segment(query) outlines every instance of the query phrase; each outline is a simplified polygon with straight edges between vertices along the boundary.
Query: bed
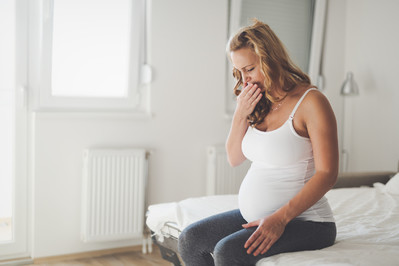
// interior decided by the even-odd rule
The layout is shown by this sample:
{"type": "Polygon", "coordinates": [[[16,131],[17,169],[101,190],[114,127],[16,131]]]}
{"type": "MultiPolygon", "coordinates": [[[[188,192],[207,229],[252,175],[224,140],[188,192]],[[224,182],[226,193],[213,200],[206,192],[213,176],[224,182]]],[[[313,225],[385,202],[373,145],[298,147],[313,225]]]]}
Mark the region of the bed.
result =
{"type": "MultiPolygon", "coordinates": [[[[255,266],[282,265],[399,265],[399,175],[391,172],[378,173],[346,174],[340,176],[335,187],[326,194],[333,211],[338,230],[336,242],[333,246],[321,250],[284,253],[260,260],[255,266]]],[[[148,209],[146,223],[152,233],[152,238],[155,244],[159,246],[163,257],[177,266],[183,265],[177,251],[177,241],[179,234],[185,227],[194,222],[211,215],[225,211],[237,208],[237,195],[219,195],[191,198],[176,202],[151,205],[148,209]]]]}

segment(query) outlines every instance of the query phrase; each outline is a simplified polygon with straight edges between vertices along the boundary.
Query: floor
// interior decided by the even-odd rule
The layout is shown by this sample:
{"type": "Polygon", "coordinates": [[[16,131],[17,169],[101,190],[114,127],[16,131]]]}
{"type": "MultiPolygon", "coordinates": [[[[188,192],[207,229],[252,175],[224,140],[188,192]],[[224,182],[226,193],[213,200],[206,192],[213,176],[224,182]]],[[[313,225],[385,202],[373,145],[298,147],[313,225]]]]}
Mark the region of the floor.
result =
{"type": "Polygon", "coordinates": [[[108,255],[100,257],[83,259],[63,261],[47,263],[35,264],[30,264],[31,266],[35,266],[39,265],[44,266],[85,266],[89,265],[104,266],[123,266],[127,265],[132,266],[168,266],[173,265],[167,261],[163,260],[160,253],[158,248],[154,247],[154,250],[152,254],[142,254],[141,251],[137,251],[126,253],[112,255],[108,255]]]}

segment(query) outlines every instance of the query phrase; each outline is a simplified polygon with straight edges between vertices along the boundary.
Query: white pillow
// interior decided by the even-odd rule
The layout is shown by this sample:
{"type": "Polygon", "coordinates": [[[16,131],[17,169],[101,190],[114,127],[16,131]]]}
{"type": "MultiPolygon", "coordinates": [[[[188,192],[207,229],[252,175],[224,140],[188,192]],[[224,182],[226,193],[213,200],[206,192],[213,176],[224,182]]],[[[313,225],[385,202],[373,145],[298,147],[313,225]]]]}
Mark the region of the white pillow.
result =
{"type": "Polygon", "coordinates": [[[399,195],[399,173],[398,173],[388,181],[386,185],[386,189],[388,193],[396,195],[399,195]]]}

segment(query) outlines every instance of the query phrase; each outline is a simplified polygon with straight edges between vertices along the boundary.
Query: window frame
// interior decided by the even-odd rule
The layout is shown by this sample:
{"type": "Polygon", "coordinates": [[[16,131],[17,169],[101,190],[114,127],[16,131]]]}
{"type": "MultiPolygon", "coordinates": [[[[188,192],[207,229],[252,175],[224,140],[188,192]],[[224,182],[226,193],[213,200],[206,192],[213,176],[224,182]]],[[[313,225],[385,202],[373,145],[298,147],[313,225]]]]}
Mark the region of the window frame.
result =
{"type": "Polygon", "coordinates": [[[52,95],[51,84],[52,34],[53,10],[54,0],[39,0],[37,1],[29,1],[29,34],[28,32],[29,46],[28,50],[29,62],[28,71],[29,75],[28,87],[30,95],[30,100],[29,104],[32,111],[127,111],[141,113],[149,113],[149,93],[151,77],[151,67],[146,63],[147,57],[145,54],[146,50],[146,21],[148,16],[146,10],[146,0],[132,0],[131,26],[130,58],[128,75],[129,83],[127,97],[80,97],[58,96],[52,95]]]}

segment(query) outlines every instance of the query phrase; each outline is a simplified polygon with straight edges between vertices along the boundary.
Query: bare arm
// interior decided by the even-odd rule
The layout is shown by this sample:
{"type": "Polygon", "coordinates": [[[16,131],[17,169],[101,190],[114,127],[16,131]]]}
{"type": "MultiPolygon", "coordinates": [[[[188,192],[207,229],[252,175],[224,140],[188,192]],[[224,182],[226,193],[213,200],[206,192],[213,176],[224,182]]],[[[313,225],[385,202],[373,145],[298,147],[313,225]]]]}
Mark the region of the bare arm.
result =
{"type": "Polygon", "coordinates": [[[231,166],[237,166],[246,160],[241,148],[241,144],[246,132],[248,127],[247,116],[252,113],[257,103],[258,103],[262,96],[259,89],[256,84],[254,85],[250,84],[246,87],[245,87],[237,98],[237,104],[235,112],[233,116],[232,123],[229,135],[226,142],[226,148],[228,160],[231,166]]]}
{"type": "Polygon", "coordinates": [[[263,254],[279,239],[287,223],[315,204],[319,200],[333,187],[336,181],[338,173],[338,150],[337,129],[335,117],[331,107],[325,96],[318,92],[309,94],[303,104],[303,110],[306,114],[303,122],[305,125],[312,144],[316,170],[314,175],[294,197],[286,204],[270,216],[260,220],[249,223],[243,227],[247,228],[254,226],[259,226],[254,234],[250,237],[245,245],[249,254],[255,251],[253,255],[263,254]]]}
{"type": "Polygon", "coordinates": [[[338,172],[339,153],[338,148],[337,125],[333,111],[327,99],[320,93],[312,93],[309,97],[307,106],[313,105],[313,111],[307,112],[305,123],[312,145],[316,172],[313,177],[309,180],[298,194],[279,210],[287,223],[294,218],[312,206],[319,200],[333,187],[337,180],[338,172]]]}

